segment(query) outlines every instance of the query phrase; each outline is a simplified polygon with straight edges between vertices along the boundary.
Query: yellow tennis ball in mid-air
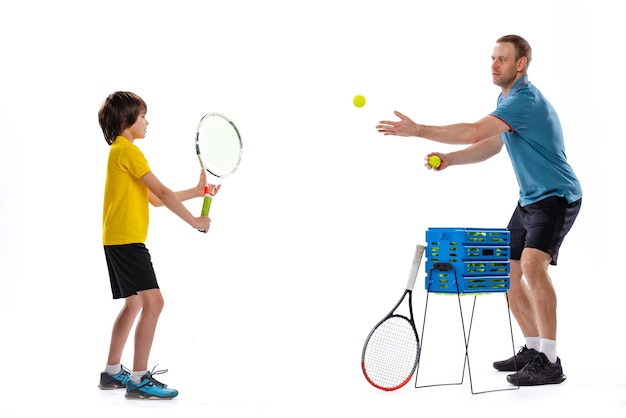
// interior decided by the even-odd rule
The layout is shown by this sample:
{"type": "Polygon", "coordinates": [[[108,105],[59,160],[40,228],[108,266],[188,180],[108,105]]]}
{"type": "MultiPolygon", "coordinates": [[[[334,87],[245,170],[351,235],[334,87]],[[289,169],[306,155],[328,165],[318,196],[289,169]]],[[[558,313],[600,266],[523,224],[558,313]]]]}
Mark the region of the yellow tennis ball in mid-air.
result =
{"type": "Polygon", "coordinates": [[[436,169],[437,168],[439,167],[441,163],[441,159],[436,155],[432,155],[428,158],[428,162],[431,167],[436,169]]]}
{"type": "Polygon", "coordinates": [[[353,103],[357,108],[361,108],[362,107],[365,105],[366,101],[365,97],[362,95],[355,95],[353,99],[353,103]]]}

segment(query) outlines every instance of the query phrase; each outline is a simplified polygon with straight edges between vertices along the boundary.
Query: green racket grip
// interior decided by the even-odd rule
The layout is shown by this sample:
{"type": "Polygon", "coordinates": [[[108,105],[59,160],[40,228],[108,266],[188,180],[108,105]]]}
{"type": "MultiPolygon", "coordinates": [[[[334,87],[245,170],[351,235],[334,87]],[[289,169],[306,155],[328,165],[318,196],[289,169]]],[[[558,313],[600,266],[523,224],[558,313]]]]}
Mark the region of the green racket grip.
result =
{"type": "Polygon", "coordinates": [[[201,215],[202,216],[206,216],[209,214],[210,208],[212,202],[212,198],[209,194],[205,194],[202,208],[201,215]]]}

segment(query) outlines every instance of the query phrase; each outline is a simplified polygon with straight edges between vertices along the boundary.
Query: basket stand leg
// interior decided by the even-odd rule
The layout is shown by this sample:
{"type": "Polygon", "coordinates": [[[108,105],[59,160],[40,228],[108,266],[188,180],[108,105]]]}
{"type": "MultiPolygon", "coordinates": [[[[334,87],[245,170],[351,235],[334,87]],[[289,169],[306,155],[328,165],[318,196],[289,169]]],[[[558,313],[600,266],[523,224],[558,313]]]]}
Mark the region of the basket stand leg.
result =
{"type": "MultiPolygon", "coordinates": [[[[466,336],[466,349],[465,360],[467,364],[469,380],[470,380],[470,387],[472,394],[478,394],[519,389],[519,385],[516,386],[478,391],[474,390],[472,379],[469,356],[469,346],[471,330],[473,321],[477,298],[479,296],[475,295],[473,302],[469,327],[466,336]]],[[[515,351],[511,318],[510,307],[508,298],[508,294],[505,294],[507,311],[511,341],[513,351],[513,355],[515,355],[515,351]]],[[[461,308],[460,295],[458,291],[459,301],[459,305],[461,308]]],[[[461,319],[463,315],[461,311],[461,319]]]]}
{"type": "MultiPolygon", "coordinates": [[[[420,357],[417,366],[415,374],[415,388],[420,388],[442,386],[460,385],[464,383],[465,367],[465,362],[464,360],[463,369],[461,375],[461,379],[459,382],[441,383],[432,384],[424,385],[418,385],[419,367],[422,359],[421,356],[421,347],[423,347],[424,341],[425,327],[428,308],[428,304],[429,296],[431,292],[430,287],[431,287],[433,270],[432,268],[429,272],[428,285],[426,294],[426,298],[423,319],[422,329],[421,336],[420,357]]],[[[463,313],[461,309],[461,323],[464,336],[465,345],[466,349],[466,359],[467,357],[467,338],[465,338],[465,328],[463,324],[463,313]]],[[[459,307],[460,305],[460,296],[458,290],[458,283],[457,285],[457,293],[459,300],[459,307]]],[[[452,268],[450,264],[446,264],[451,268],[452,268]]]]}
{"type": "MultiPolygon", "coordinates": [[[[464,340],[465,351],[463,367],[460,382],[444,383],[425,385],[418,386],[418,382],[419,365],[421,362],[421,347],[420,348],[420,358],[417,366],[415,380],[415,388],[419,388],[439,386],[459,385],[463,383],[465,374],[465,370],[467,366],[468,377],[470,382],[470,390],[473,395],[485,393],[519,389],[520,385],[509,387],[485,390],[481,391],[474,391],[469,354],[469,345],[476,304],[478,295],[474,295],[469,324],[466,330],[461,300],[461,294],[458,283],[456,272],[449,263],[449,269],[454,272],[457,298],[459,307],[460,317],[464,340]]],[[[422,347],[424,343],[424,334],[430,289],[433,270],[432,268],[429,273],[429,277],[421,335],[422,337],[421,345],[422,347]]],[[[513,355],[515,355],[515,350],[509,301],[508,296],[508,292],[505,294],[506,304],[513,355]]]]}

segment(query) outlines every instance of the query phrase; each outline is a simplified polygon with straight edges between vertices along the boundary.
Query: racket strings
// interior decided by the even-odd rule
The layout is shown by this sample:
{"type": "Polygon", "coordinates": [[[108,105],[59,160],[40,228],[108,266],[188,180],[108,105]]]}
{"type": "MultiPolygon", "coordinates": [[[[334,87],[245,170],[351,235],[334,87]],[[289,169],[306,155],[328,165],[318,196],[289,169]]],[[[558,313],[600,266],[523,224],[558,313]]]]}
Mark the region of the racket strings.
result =
{"type": "Polygon", "coordinates": [[[367,377],[374,385],[386,389],[393,389],[405,383],[411,376],[416,367],[419,347],[418,341],[415,330],[407,318],[400,316],[392,316],[380,324],[372,333],[364,350],[363,367],[367,377]]]}
{"type": "Polygon", "coordinates": [[[238,167],[241,157],[241,140],[235,127],[228,121],[216,115],[205,118],[201,121],[198,130],[196,143],[198,155],[202,159],[202,163],[209,172],[215,176],[222,177],[233,172],[238,167]]]}

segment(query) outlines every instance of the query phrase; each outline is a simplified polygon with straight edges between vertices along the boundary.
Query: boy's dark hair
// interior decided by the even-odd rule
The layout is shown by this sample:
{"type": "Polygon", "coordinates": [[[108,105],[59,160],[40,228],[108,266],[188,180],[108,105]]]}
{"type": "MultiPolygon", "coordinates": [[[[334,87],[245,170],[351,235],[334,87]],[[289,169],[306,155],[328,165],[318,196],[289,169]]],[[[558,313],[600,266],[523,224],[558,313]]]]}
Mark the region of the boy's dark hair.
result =
{"type": "Polygon", "coordinates": [[[112,144],[122,131],[132,126],[137,120],[140,114],[147,112],[147,106],[143,99],[134,93],[122,91],[118,91],[109,95],[103,103],[98,113],[99,123],[108,144],[112,144]]]}
{"type": "Polygon", "coordinates": [[[520,36],[516,35],[506,35],[499,38],[495,43],[510,43],[514,45],[516,51],[516,55],[515,59],[518,60],[522,57],[526,57],[527,61],[526,66],[526,71],[532,59],[532,49],[529,43],[525,39],[520,36]]]}

